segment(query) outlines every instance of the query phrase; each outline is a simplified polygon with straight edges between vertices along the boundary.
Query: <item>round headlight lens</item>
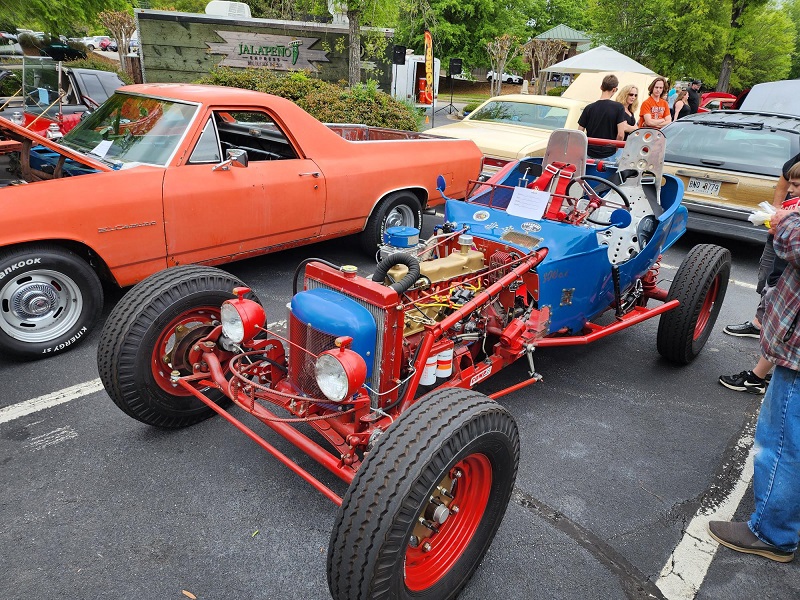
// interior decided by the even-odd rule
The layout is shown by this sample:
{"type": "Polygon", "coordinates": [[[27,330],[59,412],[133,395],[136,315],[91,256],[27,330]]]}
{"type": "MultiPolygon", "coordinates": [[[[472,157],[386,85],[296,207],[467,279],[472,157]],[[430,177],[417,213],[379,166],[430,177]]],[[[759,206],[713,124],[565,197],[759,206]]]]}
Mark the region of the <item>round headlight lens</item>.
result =
{"type": "Polygon", "coordinates": [[[322,354],[318,359],[315,366],[315,374],[317,383],[320,389],[326,397],[333,401],[340,402],[346,397],[349,389],[349,383],[347,374],[344,367],[340,361],[330,354],[322,354]]]}
{"type": "Polygon", "coordinates": [[[221,318],[223,335],[234,343],[241,343],[244,338],[244,324],[240,314],[234,305],[227,301],[221,305],[221,318]]]}

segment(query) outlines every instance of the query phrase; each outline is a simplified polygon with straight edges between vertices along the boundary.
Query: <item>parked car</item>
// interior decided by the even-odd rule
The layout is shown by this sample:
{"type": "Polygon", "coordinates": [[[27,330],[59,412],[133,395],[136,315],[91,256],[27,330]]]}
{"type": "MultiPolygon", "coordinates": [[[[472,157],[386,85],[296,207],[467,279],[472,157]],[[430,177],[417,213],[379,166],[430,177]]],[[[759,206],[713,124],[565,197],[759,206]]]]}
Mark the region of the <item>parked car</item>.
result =
{"type": "Polygon", "coordinates": [[[486,156],[484,167],[487,172],[495,171],[510,161],[530,156],[542,156],[552,132],[557,129],[577,129],[579,116],[588,102],[552,96],[518,94],[500,96],[489,99],[459,122],[433,128],[429,132],[441,136],[474,141],[486,156]]]}
{"type": "Polygon", "coordinates": [[[99,49],[103,51],[118,51],[118,45],[116,40],[108,39],[104,39],[100,41],[99,49]]]}
{"type": "Polygon", "coordinates": [[[97,326],[103,297],[101,279],[124,288],[170,265],[193,263],[219,264],[327,239],[358,233],[365,249],[374,254],[387,226],[420,226],[423,210],[444,203],[436,187],[437,174],[445,173],[457,196],[464,197],[470,180],[479,175],[482,157],[474,143],[434,138],[426,134],[354,125],[324,125],[287,99],[242,89],[196,85],[156,84],[123,87],[56,143],[0,118],[0,134],[18,143],[13,161],[5,159],[0,177],[3,208],[0,224],[0,351],[19,357],[43,357],[69,348],[97,326]]]}
{"type": "Polygon", "coordinates": [[[731,238],[763,242],[767,236],[767,229],[749,224],[747,218],[761,201],[771,202],[776,183],[784,163],[800,151],[800,117],[743,111],[716,111],[688,116],[663,128],[667,141],[664,171],[682,178],[685,188],[684,203],[689,211],[689,228],[731,238]]]}
{"type": "MultiPolygon", "coordinates": [[[[503,83],[507,83],[521,85],[523,81],[523,77],[513,74],[506,73],[502,73],[501,80],[503,83]]],[[[494,71],[490,70],[487,74],[487,81],[490,81],[494,79],[497,79],[497,75],[494,71]]]]}
{"type": "Polygon", "coordinates": [[[16,35],[5,32],[0,32],[0,55],[22,55],[23,53],[21,46],[18,42],[18,38],[16,35]]]}
{"type": "Polygon", "coordinates": [[[701,95],[701,99],[698,111],[700,113],[709,112],[713,110],[721,110],[732,109],[737,97],[735,95],[722,92],[706,92],[701,95]]]}
{"type": "Polygon", "coordinates": [[[56,123],[61,133],[66,133],[79,122],[81,115],[96,108],[113,94],[115,90],[126,84],[114,72],[77,68],[61,65],[59,81],[59,67],[50,58],[30,59],[26,58],[23,65],[5,65],[0,72],[0,84],[7,79],[11,82],[7,87],[10,95],[17,92],[21,86],[23,91],[15,97],[4,97],[0,93],[0,106],[7,105],[5,110],[0,111],[0,116],[10,117],[13,113],[22,110],[26,126],[43,135],[51,123],[56,123]],[[60,101],[56,101],[59,89],[65,92],[60,101]]]}
{"type": "Polygon", "coordinates": [[[85,45],[89,51],[93,51],[101,48],[101,43],[104,41],[110,41],[110,37],[101,35],[99,36],[90,36],[82,38],[79,41],[85,45]]]}
{"type": "Polygon", "coordinates": [[[746,111],[766,112],[800,117],[800,79],[793,79],[762,83],[755,85],[750,89],[742,92],[737,100],[737,104],[741,110],[746,111]]]}
{"type": "Polygon", "coordinates": [[[71,46],[57,38],[53,38],[49,43],[44,43],[39,49],[42,56],[47,56],[56,61],[65,61],[82,59],[86,59],[86,54],[83,50],[71,46]]]}

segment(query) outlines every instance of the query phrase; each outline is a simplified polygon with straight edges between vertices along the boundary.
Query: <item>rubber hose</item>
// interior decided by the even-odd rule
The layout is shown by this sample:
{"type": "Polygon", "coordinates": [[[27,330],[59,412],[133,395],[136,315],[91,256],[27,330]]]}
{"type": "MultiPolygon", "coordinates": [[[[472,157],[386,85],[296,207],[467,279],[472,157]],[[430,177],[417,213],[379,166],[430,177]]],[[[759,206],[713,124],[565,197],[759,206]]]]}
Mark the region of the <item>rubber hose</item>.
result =
{"type": "Polygon", "coordinates": [[[383,259],[377,266],[377,268],[371,279],[375,282],[382,283],[385,279],[388,272],[392,267],[398,264],[402,264],[408,267],[409,271],[403,279],[390,285],[390,288],[401,294],[409,289],[415,284],[419,277],[421,272],[419,262],[414,256],[402,252],[400,253],[395,253],[383,259]]]}
{"type": "Polygon", "coordinates": [[[302,270],[308,263],[313,262],[319,262],[337,270],[341,268],[340,266],[320,258],[307,258],[302,261],[295,270],[293,280],[293,289],[292,296],[296,295],[298,290],[298,277],[302,270]]]}

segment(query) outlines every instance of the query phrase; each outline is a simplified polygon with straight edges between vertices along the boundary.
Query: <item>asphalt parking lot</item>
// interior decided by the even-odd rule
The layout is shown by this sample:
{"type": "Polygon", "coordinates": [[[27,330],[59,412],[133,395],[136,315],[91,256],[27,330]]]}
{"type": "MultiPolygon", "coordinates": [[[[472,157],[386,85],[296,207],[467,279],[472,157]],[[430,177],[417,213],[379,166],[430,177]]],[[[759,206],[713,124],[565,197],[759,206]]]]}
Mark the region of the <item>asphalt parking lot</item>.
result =
{"type": "MultiPolygon", "coordinates": [[[[650,321],[589,346],[541,350],[535,364],[545,380],[499,399],[518,421],[522,438],[522,456],[515,494],[489,553],[460,598],[563,599],[686,598],[735,600],[798,598],[800,567],[737,554],[710,542],[701,526],[712,515],[746,517],[752,509],[747,458],[760,397],[728,390],[717,384],[717,376],[751,367],[757,352],[757,341],[724,336],[722,326],[750,318],[756,302],[754,284],[760,248],[688,234],[664,256],[662,276],[668,280],[693,244],[710,241],[730,246],[734,261],[731,284],[717,325],[703,353],[690,366],[678,368],[660,359],[655,349],[656,321],[650,321]]],[[[211,419],[189,429],[170,431],[152,429],[125,416],[98,385],[95,355],[99,331],[67,354],[36,363],[0,362],[3,386],[0,396],[0,573],[0,597],[9,600],[39,598],[186,598],[184,590],[201,599],[323,599],[328,598],[325,560],[335,506],[220,419],[211,419]],[[49,408],[31,405],[32,398],[55,404],[49,408]]],[[[339,264],[357,264],[363,274],[374,264],[360,253],[354,240],[339,240],[232,264],[226,268],[252,286],[266,307],[269,323],[284,320],[294,267],[304,258],[317,255],[339,264]]],[[[528,377],[522,360],[480,387],[487,394],[528,377]]],[[[341,495],[344,485],[272,436],[267,436],[341,495]]],[[[121,294],[111,291],[104,318],[121,294]]]]}

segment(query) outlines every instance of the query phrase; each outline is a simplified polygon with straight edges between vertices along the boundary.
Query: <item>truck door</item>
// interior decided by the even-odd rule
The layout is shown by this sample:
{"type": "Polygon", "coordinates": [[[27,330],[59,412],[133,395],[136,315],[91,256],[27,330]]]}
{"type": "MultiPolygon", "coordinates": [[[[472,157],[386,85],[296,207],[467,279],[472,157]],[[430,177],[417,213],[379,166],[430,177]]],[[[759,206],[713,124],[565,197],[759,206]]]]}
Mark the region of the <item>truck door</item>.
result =
{"type": "Polygon", "coordinates": [[[229,259],[265,252],[271,247],[297,240],[311,240],[319,234],[324,219],[326,196],[325,178],[312,160],[303,158],[270,115],[261,110],[214,110],[182,163],[167,170],[164,186],[165,228],[169,265],[229,259]],[[241,149],[247,152],[248,166],[212,170],[223,160],[228,149],[241,149]]]}

